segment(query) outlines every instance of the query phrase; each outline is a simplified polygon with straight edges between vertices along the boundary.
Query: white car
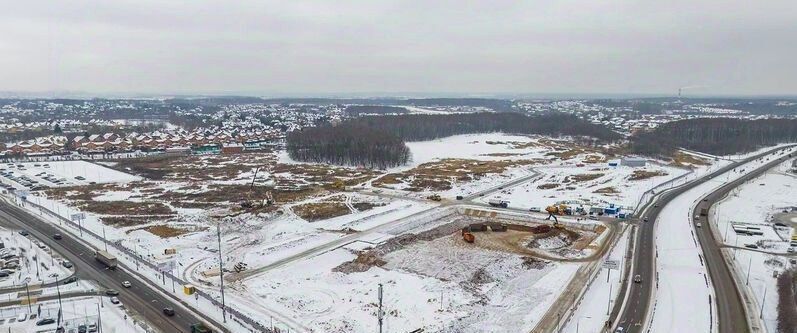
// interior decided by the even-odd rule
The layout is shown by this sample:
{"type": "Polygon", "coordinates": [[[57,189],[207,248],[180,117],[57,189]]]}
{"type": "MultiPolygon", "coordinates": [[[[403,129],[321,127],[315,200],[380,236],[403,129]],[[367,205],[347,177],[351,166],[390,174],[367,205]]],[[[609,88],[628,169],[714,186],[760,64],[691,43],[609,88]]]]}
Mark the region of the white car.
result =
{"type": "Polygon", "coordinates": [[[122,284],[122,286],[126,288],[129,288],[133,285],[128,281],[123,281],[122,284]]]}
{"type": "Polygon", "coordinates": [[[112,304],[120,304],[120,302],[118,298],[116,297],[112,297],[110,300],[112,304]]]}
{"type": "Polygon", "coordinates": [[[696,222],[696,227],[699,228],[703,227],[702,226],[702,225],[699,221],[697,224],[696,222]]]}

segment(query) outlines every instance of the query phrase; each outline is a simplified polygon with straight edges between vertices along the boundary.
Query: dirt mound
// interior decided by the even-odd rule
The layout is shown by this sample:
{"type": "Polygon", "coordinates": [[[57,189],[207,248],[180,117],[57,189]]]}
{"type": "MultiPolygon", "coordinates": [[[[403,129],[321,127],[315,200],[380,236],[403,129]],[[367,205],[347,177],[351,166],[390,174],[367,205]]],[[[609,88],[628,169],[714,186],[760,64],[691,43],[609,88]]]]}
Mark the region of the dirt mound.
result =
{"type": "Polygon", "coordinates": [[[368,270],[373,267],[379,267],[384,266],[387,262],[383,260],[380,256],[378,256],[372,251],[368,251],[360,254],[353,260],[342,264],[332,269],[335,272],[349,273],[358,272],[364,272],[368,270]]]}

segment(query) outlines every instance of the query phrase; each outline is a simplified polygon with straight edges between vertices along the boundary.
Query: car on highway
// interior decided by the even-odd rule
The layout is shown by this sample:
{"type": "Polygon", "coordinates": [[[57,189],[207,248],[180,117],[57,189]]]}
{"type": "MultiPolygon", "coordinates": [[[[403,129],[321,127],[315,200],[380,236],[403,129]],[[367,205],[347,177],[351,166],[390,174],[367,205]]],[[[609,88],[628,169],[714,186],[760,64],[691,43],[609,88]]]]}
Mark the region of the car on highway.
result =
{"type": "Polygon", "coordinates": [[[646,222],[650,221],[649,220],[648,217],[644,217],[643,221],[646,222]]]}
{"type": "Polygon", "coordinates": [[[118,298],[116,297],[111,297],[110,301],[111,301],[112,304],[120,304],[120,302],[118,298]]]}
{"type": "Polygon", "coordinates": [[[57,233],[53,235],[53,238],[56,240],[60,240],[62,239],[62,235],[58,233],[57,233]]]}
{"type": "Polygon", "coordinates": [[[638,273],[636,276],[635,274],[633,281],[636,283],[641,283],[642,281],[642,279],[640,275],[638,273]]]}
{"type": "Polygon", "coordinates": [[[747,248],[756,249],[758,249],[758,245],[750,243],[748,244],[743,245],[747,248]]]}
{"type": "Polygon", "coordinates": [[[122,282],[122,286],[126,288],[129,288],[133,285],[128,281],[126,280],[122,282]]]}
{"type": "Polygon", "coordinates": [[[55,320],[51,318],[45,318],[38,320],[36,323],[37,326],[40,326],[47,325],[55,323],[55,320]]]}
{"type": "Polygon", "coordinates": [[[21,230],[20,232],[19,230],[19,234],[23,236],[27,236],[30,234],[25,230],[21,230]]]}
{"type": "Polygon", "coordinates": [[[71,276],[63,281],[63,284],[68,284],[72,283],[77,282],[78,278],[75,276],[71,276]]]}
{"type": "Polygon", "coordinates": [[[701,228],[702,226],[703,225],[699,222],[697,222],[696,225],[697,228],[701,228]]]}
{"type": "Polygon", "coordinates": [[[105,291],[105,294],[109,296],[118,296],[119,294],[120,293],[116,290],[112,289],[109,289],[105,291]]]}
{"type": "Polygon", "coordinates": [[[173,308],[169,307],[164,307],[163,310],[164,315],[168,316],[170,317],[175,315],[175,312],[173,308]]]}

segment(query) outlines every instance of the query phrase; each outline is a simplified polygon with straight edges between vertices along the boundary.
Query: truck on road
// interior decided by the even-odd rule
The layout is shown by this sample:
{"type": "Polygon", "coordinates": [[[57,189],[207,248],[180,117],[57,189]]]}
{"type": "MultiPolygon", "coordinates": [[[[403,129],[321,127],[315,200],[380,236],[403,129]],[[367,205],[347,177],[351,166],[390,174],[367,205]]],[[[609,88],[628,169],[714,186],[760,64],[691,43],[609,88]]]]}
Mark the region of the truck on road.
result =
{"type": "Polygon", "coordinates": [[[500,199],[490,199],[488,202],[488,204],[494,207],[498,207],[507,208],[509,204],[509,201],[504,200],[500,199]]]}
{"type": "Polygon", "coordinates": [[[117,266],[117,258],[106,251],[101,250],[97,251],[96,251],[94,256],[96,260],[101,262],[106,265],[109,269],[115,269],[117,266]]]}

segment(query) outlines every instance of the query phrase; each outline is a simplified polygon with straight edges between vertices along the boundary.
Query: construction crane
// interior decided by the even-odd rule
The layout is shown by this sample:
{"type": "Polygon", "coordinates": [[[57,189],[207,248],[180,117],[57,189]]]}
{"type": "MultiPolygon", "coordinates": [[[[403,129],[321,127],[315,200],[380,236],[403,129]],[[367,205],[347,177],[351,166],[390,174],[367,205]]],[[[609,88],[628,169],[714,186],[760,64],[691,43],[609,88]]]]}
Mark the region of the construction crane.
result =
{"type": "MultiPolygon", "coordinates": [[[[255,206],[252,201],[253,191],[254,193],[254,187],[257,179],[257,175],[261,167],[257,167],[254,172],[254,174],[249,189],[247,197],[244,201],[241,202],[241,207],[246,209],[253,208],[255,206]]],[[[265,200],[259,203],[258,207],[271,206],[274,202],[273,198],[270,191],[266,192],[266,196],[265,200]]]]}

